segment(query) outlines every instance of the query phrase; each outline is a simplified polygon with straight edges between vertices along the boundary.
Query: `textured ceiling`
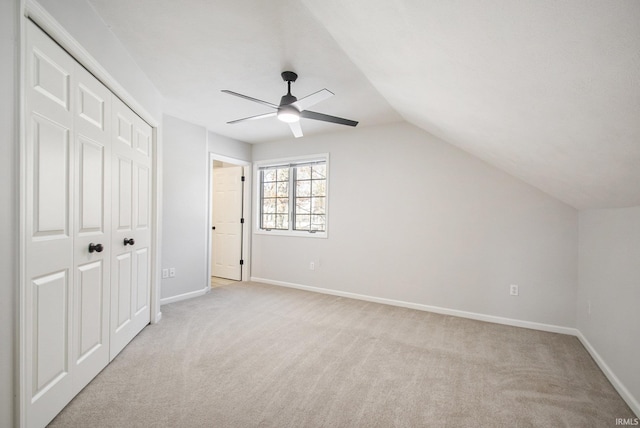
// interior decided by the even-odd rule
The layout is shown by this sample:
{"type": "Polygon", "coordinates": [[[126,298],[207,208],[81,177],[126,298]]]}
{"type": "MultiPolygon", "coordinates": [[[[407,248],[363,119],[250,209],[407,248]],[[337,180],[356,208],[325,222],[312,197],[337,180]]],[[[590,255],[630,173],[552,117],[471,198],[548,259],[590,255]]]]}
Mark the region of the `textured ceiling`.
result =
{"type": "MultiPolygon", "coordinates": [[[[269,111],[260,106],[219,92],[224,88],[276,103],[286,89],[278,73],[290,68],[301,75],[292,92],[300,97],[326,87],[337,94],[312,109],[360,121],[362,126],[405,120],[473,154],[577,208],[640,206],[640,1],[556,0],[451,1],[433,0],[253,0],[187,1],[159,0],[89,0],[164,95],[165,112],[205,126],[217,133],[252,143],[291,137],[286,125],[272,119],[228,126],[224,122],[269,111]]],[[[342,126],[306,120],[302,123],[305,134],[346,130],[342,126]]]]}
{"type": "MultiPolygon", "coordinates": [[[[299,76],[291,91],[298,99],[327,87],[335,96],[314,106],[310,110],[360,121],[362,126],[401,121],[401,117],[377,91],[305,6],[294,0],[212,0],[89,0],[96,10],[129,51],[165,98],[164,112],[205,126],[213,132],[246,142],[255,143],[293,137],[289,127],[275,118],[230,125],[228,121],[274,111],[268,107],[219,92],[226,89],[277,104],[286,92],[286,84],[279,75],[286,70],[295,71],[299,76]]],[[[346,130],[344,126],[303,119],[301,123],[305,135],[346,130]]]]}

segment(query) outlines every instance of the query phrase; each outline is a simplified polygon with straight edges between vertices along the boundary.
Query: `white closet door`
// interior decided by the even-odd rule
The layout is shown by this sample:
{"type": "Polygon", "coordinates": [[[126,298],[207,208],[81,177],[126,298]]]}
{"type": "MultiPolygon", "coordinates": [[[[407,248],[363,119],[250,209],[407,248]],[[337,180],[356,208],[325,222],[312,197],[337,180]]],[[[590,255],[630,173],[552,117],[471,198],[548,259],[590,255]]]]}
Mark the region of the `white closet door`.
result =
{"type": "Polygon", "coordinates": [[[76,178],[74,182],[75,205],[74,216],[75,231],[74,254],[74,305],[73,360],[75,372],[73,376],[74,396],[109,363],[109,311],[110,285],[111,199],[110,193],[111,183],[111,92],[78,64],[74,74],[75,115],[74,128],[76,178]]]}
{"type": "Polygon", "coordinates": [[[24,341],[21,363],[25,371],[25,389],[20,397],[25,400],[25,427],[44,427],[85,386],[90,382],[127,343],[150,321],[151,167],[152,129],[34,24],[28,20],[25,77],[25,123],[26,129],[24,185],[25,233],[24,251],[25,269],[23,318],[24,341]]]}
{"type": "Polygon", "coordinates": [[[73,227],[72,210],[74,199],[73,178],[73,111],[75,100],[72,95],[74,62],[66,53],[35,26],[30,23],[27,29],[26,77],[25,84],[27,110],[26,117],[25,226],[26,232],[25,313],[26,393],[27,426],[45,426],[73,396],[73,386],[70,374],[73,364],[72,356],[73,258],[73,227]]]}
{"type": "Polygon", "coordinates": [[[111,325],[110,330],[112,360],[133,337],[150,322],[150,271],[151,259],[150,255],[151,237],[151,163],[152,129],[114,95],[112,101],[112,125],[114,129],[112,136],[112,236],[111,325]]]}

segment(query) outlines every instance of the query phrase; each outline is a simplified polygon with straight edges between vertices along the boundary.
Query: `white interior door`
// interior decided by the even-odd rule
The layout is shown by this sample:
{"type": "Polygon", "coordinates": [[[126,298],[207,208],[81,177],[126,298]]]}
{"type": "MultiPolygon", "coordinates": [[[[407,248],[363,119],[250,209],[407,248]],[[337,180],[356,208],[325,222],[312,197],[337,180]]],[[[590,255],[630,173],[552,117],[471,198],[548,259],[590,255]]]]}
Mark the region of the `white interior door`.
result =
{"type": "Polygon", "coordinates": [[[26,218],[27,237],[26,340],[27,354],[32,364],[26,369],[27,385],[27,426],[43,426],[108,363],[109,353],[109,262],[108,252],[89,251],[89,244],[108,246],[110,238],[109,212],[104,210],[110,206],[110,112],[111,94],[106,88],[33,24],[29,22],[27,29],[26,107],[28,124],[27,129],[26,218]]]}
{"type": "Polygon", "coordinates": [[[110,218],[111,192],[111,92],[78,64],[74,72],[74,93],[76,104],[74,111],[75,172],[74,189],[74,240],[73,339],[72,350],[74,369],[73,381],[74,396],[109,363],[109,354],[110,254],[111,226],[110,218]]]}
{"type": "Polygon", "coordinates": [[[212,276],[236,280],[241,280],[241,268],[240,261],[242,257],[241,251],[242,231],[242,187],[243,167],[236,167],[213,168],[212,191],[212,276]]]}
{"type": "Polygon", "coordinates": [[[23,393],[26,427],[44,427],[150,321],[152,129],[33,23],[27,20],[25,83],[25,124],[26,128],[24,186],[24,280],[21,365],[24,369],[23,393]]]}
{"type": "Polygon", "coordinates": [[[73,107],[75,100],[72,94],[74,62],[67,54],[31,23],[27,29],[26,88],[27,120],[26,129],[26,249],[26,272],[25,307],[26,397],[27,426],[44,426],[73,396],[73,387],[70,372],[72,368],[72,346],[73,268],[73,227],[72,210],[74,198],[73,179],[73,107]]]}
{"type": "Polygon", "coordinates": [[[112,268],[111,289],[110,356],[112,360],[123,348],[126,344],[150,322],[150,273],[151,259],[150,255],[151,239],[151,165],[152,131],[150,127],[114,95],[112,105],[112,124],[114,131],[112,135],[112,227],[111,256],[112,268]]]}

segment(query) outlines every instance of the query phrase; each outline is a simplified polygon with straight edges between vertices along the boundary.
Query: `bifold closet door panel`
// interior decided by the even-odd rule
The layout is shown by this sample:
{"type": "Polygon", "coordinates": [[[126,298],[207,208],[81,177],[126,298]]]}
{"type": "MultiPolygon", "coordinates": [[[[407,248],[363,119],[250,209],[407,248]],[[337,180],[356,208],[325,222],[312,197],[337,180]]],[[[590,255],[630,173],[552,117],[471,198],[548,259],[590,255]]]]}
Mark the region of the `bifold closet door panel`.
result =
{"type": "Polygon", "coordinates": [[[25,78],[26,115],[25,168],[25,269],[24,294],[25,360],[26,389],[25,394],[28,426],[43,426],[64,407],[73,396],[73,383],[71,377],[73,369],[72,351],[73,299],[74,274],[73,263],[73,236],[74,170],[73,111],[75,107],[73,71],[76,63],[64,51],[33,24],[29,23],[27,30],[27,44],[25,78]]]}
{"type": "Polygon", "coordinates": [[[25,177],[25,316],[25,352],[24,357],[26,384],[25,393],[26,427],[43,427],[85,386],[109,363],[110,267],[109,247],[111,240],[111,92],[32,22],[27,20],[27,45],[25,75],[26,114],[25,177]]]}
{"type": "Polygon", "coordinates": [[[114,95],[112,103],[112,122],[114,129],[112,136],[112,246],[111,317],[110,338],[112,359],[150,322],[151,210],[151,161],[152,135],[151,128],[114,95]]]}
{"type": "Polygon", "coordinates": [[[75,238],[74,245],[74,268],[75,272],[74,303],[73,361],[75,372],[73,377],[74,394],[78,392],[109,363],[109,334],[110,280],[111,208],[111,92],[81,66],[77,65],[74,91],[76,100],[74,128],[75,144],[75,163],[76,179],[74,183],[75,204],[74,219],[75,238]]]}
{"type": "Polygon", "coordinates": [[[25,400],[25,427],[43,427],[126,346],[134,336],[150,322],[152,173],[152,128],[147,124],[31,21],[27,21],[25,75],[25,120],[26,134],[24,152],[24,276],[23,313],[21,320],[25,332],[20,364],[25,368],[25,389],[20,397],[25,400]]]}

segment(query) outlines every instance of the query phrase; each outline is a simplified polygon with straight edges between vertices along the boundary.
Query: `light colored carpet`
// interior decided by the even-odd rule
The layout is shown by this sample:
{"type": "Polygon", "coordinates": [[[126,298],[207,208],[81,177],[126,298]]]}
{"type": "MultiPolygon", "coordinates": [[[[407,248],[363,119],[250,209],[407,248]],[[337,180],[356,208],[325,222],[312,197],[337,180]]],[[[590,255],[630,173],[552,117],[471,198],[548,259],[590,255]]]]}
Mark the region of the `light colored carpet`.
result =
{"type": "Polygon", "coordinates": [[[467,427],[592,427],[615,426],[615,419],[635,417],[575,337],[505,326],[297,290],[246,282],[213,288],[208,295],[162,307],[163,321],[145,328],[100,375],[67,406],[49,426],[56,427],[467,427]]]}
{"type": "Polygon", "coordinates": [[[211,279],[211,288],[214,288],[220,286],[229,285],[239,282],[237,281],[219,277],[212,276],[211,279]]]}

